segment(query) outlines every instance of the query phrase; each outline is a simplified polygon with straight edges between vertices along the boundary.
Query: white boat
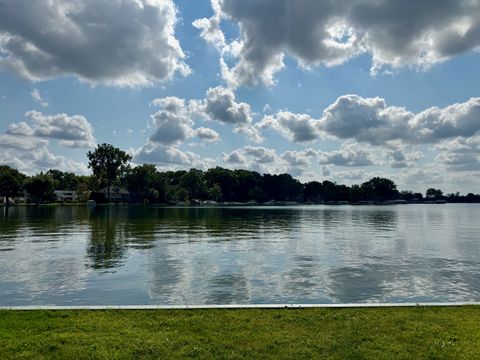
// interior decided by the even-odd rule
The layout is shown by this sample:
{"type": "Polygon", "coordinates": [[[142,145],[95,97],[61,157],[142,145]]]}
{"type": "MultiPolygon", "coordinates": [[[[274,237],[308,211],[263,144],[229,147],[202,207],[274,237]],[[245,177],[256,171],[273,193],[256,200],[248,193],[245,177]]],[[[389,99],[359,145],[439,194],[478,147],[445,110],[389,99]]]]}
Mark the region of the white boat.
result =
{"type": "Polygon", "coordinates": [[[86,206],[93,207],[97,206],[96,205],[96,201],[94,200],[89,200],[86,202],[86,206]]]}

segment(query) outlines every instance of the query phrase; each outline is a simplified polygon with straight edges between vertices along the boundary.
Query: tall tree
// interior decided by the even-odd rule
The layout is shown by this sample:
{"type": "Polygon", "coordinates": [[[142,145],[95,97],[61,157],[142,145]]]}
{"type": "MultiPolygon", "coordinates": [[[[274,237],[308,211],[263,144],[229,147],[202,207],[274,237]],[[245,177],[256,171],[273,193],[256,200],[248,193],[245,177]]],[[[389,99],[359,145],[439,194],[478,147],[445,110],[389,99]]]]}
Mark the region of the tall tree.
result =
{"type": "Polygon", "coordinates": [[[6,199],[6,206],[9,207],[9,198],[17,196],[20,191],[23,181],[24,175],[19,172],[15,169],[8,166],[0,166],[0,196],[5,197],[6,199]]]}
{"type": "Polygon", "coordinates": [[[441,199],[443,195],[443,191],[439,189],[429,188],[426,192],[426,197],[430,199],[441,199]]]}
{"type": "Polygon", "coordinates": [[[36,204],[38,204],[42,201],[51,201],[55,198],[54,191],[54,179],[49,175],[41,173],[26,180],[25,184],[25,188],[28,193],[33,197],[36,204]]]}
{"type": "Polygon", "coordinates": [[[368,201],[369,200],[380,200],[378,201],[392,200],[398,198],[399,193],[395,184],[392,180],[378,177],[375,177],[370,180],[366,182],[361,185],[362,190],[368,201]]]}
{"type": "Polygon", "coordinates": [[[157,201],[159,196],[163,196],[165,192],[163,180],[153,164],[143,164],[128,171],[124,178],[124,182],[129,190],[134,196],[137,201],[143,201],[147,200],[151,202],[157,201]]]}
{"type": "Polygon", "coordinates": [[[110,204],[111,194],[111,187],[114,181],[119,177],[123,175],[125,171],[129,168],[128,164],[132,157],[125,152],[109,144],[104,143],[98,146],[93,152],[89,151],[87,154],[89,161],[89,168],[91,168],[95,177],[100,181],[107,185],[108,201],[110,204]]]}

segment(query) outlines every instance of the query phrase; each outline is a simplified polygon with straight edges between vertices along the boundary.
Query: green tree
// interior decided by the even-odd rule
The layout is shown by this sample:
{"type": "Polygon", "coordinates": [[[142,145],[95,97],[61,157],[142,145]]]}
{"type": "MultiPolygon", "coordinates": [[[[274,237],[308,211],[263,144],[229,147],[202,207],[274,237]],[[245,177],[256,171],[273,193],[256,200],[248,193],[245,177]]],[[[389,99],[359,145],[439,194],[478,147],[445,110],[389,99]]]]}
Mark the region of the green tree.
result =
{"type": "Polygon", "coordinates": [[[367,182],[363,183],[361,187],[363,192],[365,196],[368,200],[380,200],[378,201],[392,200],[398,198],[399,193],[395,184],[392,180],[378,177],[375,177],[367,182]]]}
{"type": "Polygon", "coordinates": [[[54,191],[54,180],[51,176],[41,173],[37,175],[27,179],[24,186],[26,190],[33,198],[35,203],[38,204],[43,201],[51,201],[55,198],[54,191]]]}
{"type": "Polygon", "coordinates": [[[77,187],[80,182],[80,177],[79,177],[73,173],[64,172],[54,169],[50,169],[46,174],[51,176],[54,180],[54,188],[61,190],[66,190],[75,191],[77,187]]]}
{"type": "Polygon", "coordinates": [[[6,206],[9,207],[9,198],[11,198],[18,195],[21,189],[23,181],[24,175],[19,172],[15,169],[8,166],[0,166],[0,196],[5,197],[6,199],[6,206]]]}
{"type": "Polygon", "coordinates": [[[212,168],[205,172],[204,177],[208,187],[211,188],[215,185],[217,185],[221,188],[222,198],[223,201],[234,201],[236,198],[236,192],[238,188],[238,179],[236,178],[231,170],[226,169],[219,167],[215,167],[217,168],[212,168]]]}
{"type": "Polygon", "coordinates": [[[99,181],[107,186],[108,196],[107,200],[110,204],[111,193],[110,195],[112,185],[115,180],[123,175],[129,167],[129,162],[132,157],[125,152],[109,144],[104,143],[98,146],[93,152],[89,151],[87,154],[89,161],[89,166],[92,170],[94,175],[99,181]]]}
{"type": "Polygon", "coordinates": [[[439,189],[429,188],[426,192],[426,198],[433,199],[441,199],[443,196],[443,191],[442,191],[439,189]]]}
{"type": "Polygon", "coordinates": [[[222,192],[221,188],[218,184],[214,184],[213,186],[208,189],[208,195],[210,199],[216,201],[216,202],[220,202],[222,199],[222,192]]]}
{"type": "Polygon", "coordinates": [[[207,186],[204,179],[203,171],[195,169],[191,169],[179,179],[179,185],[184,188],[188,191],[188,196],[190,200],[195,199],[205,199],[207,194],[207,186]]]}
{"type": "Polygon", "coordinates": [[[124,178],[124,182],[131,193],[135,196],[137,201],[157,201],[160,193],[164,193],[164,185],[160,175],[157,171],[155,165],[149,164],[143,164],[128,171],[124,178]]]}

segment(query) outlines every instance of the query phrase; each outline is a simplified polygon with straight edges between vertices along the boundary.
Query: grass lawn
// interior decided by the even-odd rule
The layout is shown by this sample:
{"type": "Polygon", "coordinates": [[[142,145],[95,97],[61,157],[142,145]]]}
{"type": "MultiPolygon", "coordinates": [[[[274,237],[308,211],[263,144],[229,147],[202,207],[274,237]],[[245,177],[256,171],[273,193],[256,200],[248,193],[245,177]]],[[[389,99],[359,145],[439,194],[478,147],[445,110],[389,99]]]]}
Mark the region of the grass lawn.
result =
{"type": "Polygon", "coordinates": [[[304,309],[266,310],[258,309],[236,310],[174,310],[38,311],[0,311],[0,359],[40,359],[44,358],[75,359],[174,358],[271,359],[393,359],[480,359],[480,307],[468,306],[463,307],[368,308],[336,309],[304,309]]]}

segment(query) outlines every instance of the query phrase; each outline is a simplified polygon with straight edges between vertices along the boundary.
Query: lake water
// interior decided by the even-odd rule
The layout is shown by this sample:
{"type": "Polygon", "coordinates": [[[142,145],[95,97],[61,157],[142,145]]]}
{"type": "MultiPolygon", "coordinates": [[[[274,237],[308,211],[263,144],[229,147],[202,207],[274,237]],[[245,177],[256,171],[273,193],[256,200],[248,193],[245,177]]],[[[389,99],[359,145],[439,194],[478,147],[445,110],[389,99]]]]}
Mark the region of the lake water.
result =
{"type": "Polygon", "coordinates": [[[323,206],[222,208],[82,207],[37,207],[0,208],[0,305],[80,305],[199,304],[328,303],[480,301],[480,204],[425,205],[388,206],[323,206]]]}

